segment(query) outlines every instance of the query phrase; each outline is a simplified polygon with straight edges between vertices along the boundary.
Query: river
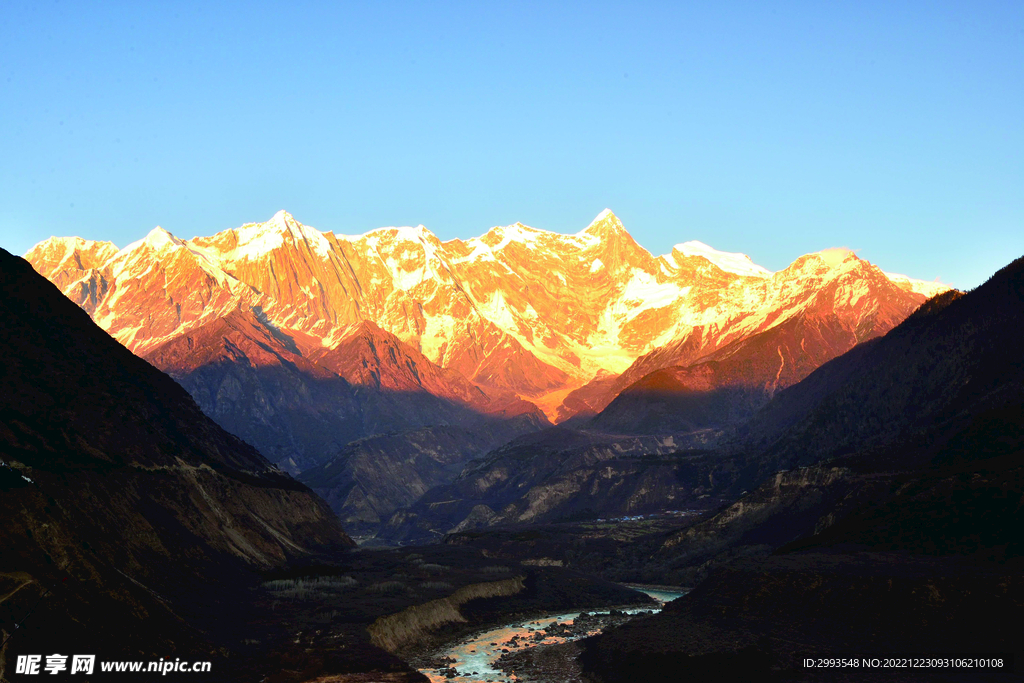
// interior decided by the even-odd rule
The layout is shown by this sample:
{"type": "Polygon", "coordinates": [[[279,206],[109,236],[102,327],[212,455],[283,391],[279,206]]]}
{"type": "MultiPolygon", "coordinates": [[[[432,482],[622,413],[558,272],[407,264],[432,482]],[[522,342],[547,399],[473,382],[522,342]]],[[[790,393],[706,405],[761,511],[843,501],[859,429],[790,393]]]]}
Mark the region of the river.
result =
{"type": "Polygon", "coordinates": [[[522,679],[515,674],[501,670],[497,661],[503,655],[514,656],[542,645],[546,646],[570,642],[598,633],[612,623],[620,623],[639,613],[659,611],[664,603],[684,595],[686,591],[631,585],[630,587],[649,595],[659,602],[657,606],[630,607],[601,612],[550,613],[542,616],[474,634],[429,656],[430,666],[418,669],[434,683],[511,683],[522,679]]]}

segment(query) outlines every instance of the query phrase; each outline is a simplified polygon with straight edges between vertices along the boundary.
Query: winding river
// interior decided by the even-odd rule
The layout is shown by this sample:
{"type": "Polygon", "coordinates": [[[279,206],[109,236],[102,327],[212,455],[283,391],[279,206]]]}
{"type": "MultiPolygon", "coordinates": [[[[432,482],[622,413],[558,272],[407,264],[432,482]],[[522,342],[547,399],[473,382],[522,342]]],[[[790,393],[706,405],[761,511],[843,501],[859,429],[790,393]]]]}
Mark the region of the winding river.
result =
{"type": "MultiPolygon", "coordinates": [[[[552,613],[478,633],[449,646],[445,650],[435,653],[432,660],[447,660],[445,665],[419,669],[434,683],[513,683],[518,680],[514,674],[508,674],[500,669],[496,662],[504,653],[519,652],[541,645],[549,645],[567,642],[598,633],[600,629],[578,632],[582,629],[553,628],[552,624],[574,624],[582,613],[577,611],[568,613],[552,613]],[[577,631],[572,634],[564,634],[570,630],[577,631]],[[451,677],[453,668],[456,673],[451,677]]],[[[629,614],[660,610],[664,603],[684,595],[686,591],[675,591],[661,588],[630,585],[635,589],[650,595],[658,601],[659,605],[625,608],[620,611],[629,614]]]]}

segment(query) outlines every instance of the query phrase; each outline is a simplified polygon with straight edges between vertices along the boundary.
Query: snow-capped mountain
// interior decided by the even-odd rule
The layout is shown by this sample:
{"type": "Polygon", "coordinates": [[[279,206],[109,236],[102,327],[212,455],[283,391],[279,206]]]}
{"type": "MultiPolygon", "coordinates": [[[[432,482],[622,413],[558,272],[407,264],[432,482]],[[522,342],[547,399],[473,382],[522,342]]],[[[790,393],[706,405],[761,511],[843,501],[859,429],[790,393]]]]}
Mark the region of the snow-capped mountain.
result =
{"type": "MultiPolygon", "coordinates": [[[[787,268],[774,274],[759,274],[760,281],[746,281],[741,296],[727,297],[728,291],[714,293],[703,311],[696,309],[672,340],[641,356],[615,380],[600,378],[570,395],[566,403],[576,408],[571,413],[598,412],[632,385],[634,398],[659,385],[658,393],[667,392],[664,373],[655,378],[650,374],[663,369],[702,365],[697,373],[676,371],[670,384],[681,381],[676,391],[744,386],[761,397],[754,404],[797,382],[825,362],[844,353],[860,342],[885,334],[913,312],[929,295],[950,289],[942,284],[893,278],[847,249],[831,249],[800,257],[787,268]]],[[[632,399],[614,423],[626,424],[640,406],[632,399]]],[[[601,421],[609,429],[613,423],[607,416],[601,421]]]]}
{"type": "Polygon", "coordinates": [[[603,211],[582,231],[568,236],[517,224],[493,228],[477,239],[441,241],[423,226],[382,228],[354,236],[322,232],[300,223],[283,210],[264,223],[255,223],[184,241],[159,228],[124,249],[76,238],[52,238],[31,249],[25,257],[118,340],[142,356],[236,311],[247,312],[293,346],[291,351],[313,362],[347,341],[358,330],[389,333],[409,347],[409,354],[466,380],[468,385],[442,383],[475,405],[470,386],[480,389],[494,405],[519,397],[534,402],[550,416],[568,417],[579,409],[570,401],[559,409],[565,396],[596,378],[601,383],[625,372],[591,407],[600,409],[621,389],[652,370],[694,360],[809,311],[827,312],[852,331],[853,342],[885,332],[943,286],[885,273],[849,252],[804,255],[785,270],[773,274],[741,254],[722,253],[700,242],[682,242],[668,254],[656,258],[636,243],[611,211],[603,211]]]}

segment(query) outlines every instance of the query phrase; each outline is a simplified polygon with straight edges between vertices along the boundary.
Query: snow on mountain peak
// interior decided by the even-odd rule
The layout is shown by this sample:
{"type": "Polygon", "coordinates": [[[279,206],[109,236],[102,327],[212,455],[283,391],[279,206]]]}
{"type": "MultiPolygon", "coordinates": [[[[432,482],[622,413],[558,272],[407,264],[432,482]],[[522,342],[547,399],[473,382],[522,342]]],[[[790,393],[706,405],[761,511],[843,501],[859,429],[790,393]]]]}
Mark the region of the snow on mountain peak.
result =
{"type": "Polygon", "coordinates": [[[265,223],[250,223],[242,226],[234,231],[237,238],[237,245],[227,257],[231,260],[256,260],[261,256],[281,247],[286,241],[293,242],[304,241],[318,255],[326,259],[330,252],[330,244],[321,232],[299,222],[287,211],[279,210],[265,223]]]}
{"type": "Polygon", "coordinates": [[[846,247],[835,247],[823,250],[816,253],[830,268],[834,268],[848,259],[851,255],[856,258],[854,251],[846,247]]]}
{"type": "Polygon", "coordinates": [[[157,225],[145,238],[146,243],[155,249],[159,249],[168,246],[182,244],[182,241],[165,229],[157,225]]]}
{"type": "Polygon", "coordinates": [[[320,232],[295,220],[291,214],[284,210],[280,210],[269,220],[265,223],[256,225],[262,225],[264,230],[271,230],[290,235],[294,238],[299,239],[303,238],[308,239],[314,239],[318,236],[323,236],[320,232]]]}
{"type": "Polygon", "coordinates": [[[123,254],[134,251],[144,246],[158,252],[168,248],[184,245],[182,241],[166,230],[159,226],[157,226],[150,231],[145,238],[132,243],[126,246],[120,253],[123,254]]]}
{"type": "Polygon", "coordinates": [[[66,267],[98,268],[117,254],[119,250],[113,243],[88,240],[78,237],[51,237],[36,244],[24,254],[24,258],[32,263],[42,273],[47,276],[66,267]]]}
{"type": "Polygon", "coordinates": [[[81,249],[86,246],[87,241],[79,237],[59,237],[53,236],[36,244],[25,253],[24,257],[29,260],[42,257],[45,254],[48,258],[59,261],[75,251],[81,249]]]}
{"type": "Polygon", "coordinates": [[[536,248],[538,238],[546,232],[517,222],[511,225],[492,228],[488,233],[495,242],[490,248],[495,252],[501,251],[510,243],[515,242],[531,249],[536,248]]]}
{"type": "Polygon", "coordinates": [[[628,234],[620,220],[611,210],[606,208],[585,228],[573,236],[580,247],[586,249],[596,247],[605,241],[614,239],[619,236],[628,234]]]}
{"type": "Polygon", "coordinates": [[[693,240],[674,246],[673,251],[677,251],[684,256],[691,257],[697,256],[702,257],[724,271],[748,277],[769,277],[772,272],[752,262],[749,256],[744,254],[719,251],[699,241],[693,240]]]}
{"type": "Polygon", "coordinates": [[[614,213],[610,209],[606,208],[600,212],[582,232],[585,233],[599,232],[601,228],[608,228],[620,230],[624,230],[622,223],[614,213]]]}
{"type": "Polygon", "coordinates": [[[882,273],[892,282],[902,289],[923,295],[929,298],[950,290],[952,287],[938,281],[924,281],[900,274],[886,272],[882,273]]]}
{"type": "Polygon", "coordinates": [[[382,241],[395,243],[408,242],[434,246],[440,244],[440,240],[424,225],[420,224],[414,227],[408,226],[393,226],[376,228],[361,235],[338,237],[350,241],[366,240],[372,246],[376,248],[382,241]]]}
{"type": "MultiPolygon", "coordinates": [[[[71,290],[93,263],[104,263],[105,297],[94,304],[98,323],[135,351],[144,350],[240,307],[259,305],[275,326],[302,333],[332,349],[354,324],[365,319],[408,342],[436,363],[489,386],[509,387],[528,396],[567,390],[602,369],[619,374],[644,354],[698,335],[701,354],[786,321],[819,302],[824,281],[837,281],[832,309],[846,315],[879,284],[904,312],[921,296],[906,297],[881,282],[882,273],[843,248],[805,255],[775,276],[743,254],[723,252],[695,240],[677,245],[670,254],[656,259],[633,240],[608,208],[577,234],[561,234],[514,223],[470,239],[441,242],[426,227],[381,227],[356,237],[321,233],[280,210],[265,222],[248,224],[184,242],[159,227],[108,262],[98,247],[87,261],[56,263],[80,243],[70,237],[49,256],[40,249],[34,264],[79,298],[86,289],[71,290]],[[704,276],[712,265],[734,276],[704,276]]],[[[904,292],[922,293],[922,286],[908,280],[896,282],[904,292]]]]}
{"type": "Polygon", "coordinates": [[[80,248],[86,245],[87,241],[83,238],[75,236],[70,237],[51,237],[38,244],[37,246],[45,245],[50,246],[68,249],[69,248],[80,248]]]}

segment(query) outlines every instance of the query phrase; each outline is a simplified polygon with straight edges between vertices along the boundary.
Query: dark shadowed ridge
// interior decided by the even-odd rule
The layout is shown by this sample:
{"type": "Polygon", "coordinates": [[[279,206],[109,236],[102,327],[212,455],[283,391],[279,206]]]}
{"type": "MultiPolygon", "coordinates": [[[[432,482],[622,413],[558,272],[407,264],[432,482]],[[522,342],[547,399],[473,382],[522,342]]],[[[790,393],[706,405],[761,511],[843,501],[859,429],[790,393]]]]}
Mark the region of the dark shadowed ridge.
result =
{"type": "Polygon", "coordinates": [[[214,424],[178,384],[116,342],[24,260],[0,250],[0,346],[4,359],[0,369],[0,552],[0,629],[7,646],[0,653],[0,667],[11,673],[17,654],[92,653],[116,659],[147,657],[219,658],[218,642],[246,615],[221,615],[220,604],[255,579],[255,571],[280,568],[353,545],[326,504],[308,489],[274,467],[254,449],[214,424]]]}

